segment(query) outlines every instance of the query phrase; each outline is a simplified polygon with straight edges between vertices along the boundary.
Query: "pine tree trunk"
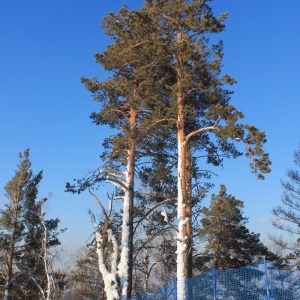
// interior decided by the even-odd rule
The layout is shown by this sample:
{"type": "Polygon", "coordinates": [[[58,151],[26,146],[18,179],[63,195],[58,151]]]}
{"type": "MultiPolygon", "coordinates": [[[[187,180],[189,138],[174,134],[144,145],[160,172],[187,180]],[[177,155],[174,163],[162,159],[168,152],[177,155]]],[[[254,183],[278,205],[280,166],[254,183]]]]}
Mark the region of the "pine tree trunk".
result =
{"type": "Polygon", "coordinates": [[[134,207],[133,209],[134,203],[134,168],[135,150],[135,146],[133,143],[131,151],[130,149],[129,162],[129,171],[128,169],[129,175],[129,187],[128,185],[129,191],[129,209],[128,207],[129,213],[129,225],[128,223],[129,231],[129,239],[128,244],[129,242],[128,265],[128,283],[127,298],[131,298],[132,290],[133,262],[133,221],[134,207]]]}
{"type": "MultiPolygon", "coordinates": [[[[187,190],[191,196],[190,174],[188,175],[187,155],[185,139],[185,120],[184,99],[182,85],[181,85],[183,78],[183,56],[179,53],[176,58],[177,62],[177,78],[178,90],[177,94],[178,116],[177,127],[178,149],[178,188],[177,211],[178,225],[177,248],[177,294],[179,300],[185,300],[187,296],[186,280],[191,274],[191,261],[189,261],[191,241],[191,218],[191,197],[188,196],[187,190]]],[[[177,42],[181,43],[183,39],[182,30],[180,27],[177,34],[177,42]]]]}
{"type": "Polygon", "coordinates": [[[179,300],[185,300],[185,292],[186,288],[185,287],[186,269],[187,267],[185,259],[186,259],[186,245],[185,240],[186,232],[185,228],[186,214],[184,186],[185,180],[184,181],[185,169],[184,171],[185,154],[184,147],[182,141],[183,136],[179,130],[178,135],[178,180],[177,185],[178,185],[177,214],[178,223],[177,246],[177,295],[179,300]]]}
{"type": "Polygon", "coordinates": [[[188,143],[187,143],[186,148],[186,202],[186,216],[187,220],[186,225],[186,238],[187,236],[186,244],[187,249],[185,253],[185,261],[187,266],[185,274],[186,279],[187,278],[192,278],[193,276],[193,265],[192,256],[193,258],[192,247],[193,242],[192,235],[192,209],[193,205],[192,196],[192,157],[191,150],[188,143]]]}
{"type": "MultiPolygon", "coordinates": [[[[133,239],[133,226],[134,204],[134,187],[135,165],[135,154],[136,146],[135,135],[129,139],[130,150],[128,152],[129,161],[128,168],[128,174],[129,180],[128,184],[129,194],[129,225],[128,223],[129,229],[129,242],[128,265],[128,283],[127,298],[131,298],[132,291],[133,277],[133,244],[134,246],[133,239]]],[[[130,126],[132,131],[135,131],[137,124],[137,113],[136,109],[131,107],[130,112],[130,126]]],[[[135,94],[137,90],[137,86],[135,92],[135,94]]],[[[136,95],[133,96],[136,97],[136,95]]]]}
{"type": "Polygon", "coordinates": [[[184,123],[183,107],[179,104],[178,139],[178,212],[177,216],[178,220],[177,254],[177,269],[178,291],[178,300],[186,299],[187,295],[187,289],[185,279],[193,277],[192,268],[192,228],[191,224],[192,218],[192,197],[191,174],[191,156],[190,149],[185,143],[184,126],[179,125],[184,123]]]}
{"type": "MultiPolygon", "coordinates": [[[[126,182],[126,188],[123,207],[122,234],[122,249],[120,265],[122,294],[122,299],[131,298],[132,290],[133,256],[133,226],[134,204],[134,186],[135,164],[135,152],[136,144],[134,136],[129,138],[129,148],[127,152],[126,182]]],[[[134,131],[136,127],[137,116],[137,112],[134,108],[130,108],[130,126],[132,131],[134,131]]]]}
{"type": "Polygon", "coordinates": [[[120,278],[121,290],[122,299],[131,298],[132,284],[132,257],[133,247],[132,234],[133,232],[132,227],[133,223],[132,219],[133,203],[133,199],[130,187],[132,185],[131,181],[132,177],[130,174],[131,166],[130,151],[128,151],[127,163],[126,178],[126,188],[123,203],[122,227],[121,242],[121,257],[120,262],[118,266],[118,273],[120,278]]]}
{"type": "Polygon", "coordinates": [[[187,215],[186,202],[186,154],[184,140],[184,120],[183,97],[179,95],[178,100],[178,123],[177,127],[178,133],[178,188],[177,211],[178,226],[177,245],[177,291],[178,299],[182,300],[186,299],[186,287],[185,280],[187,277],[188,269],[187,260],[187,247],[186,240],[187,232],[186,219],[187,215]]]}

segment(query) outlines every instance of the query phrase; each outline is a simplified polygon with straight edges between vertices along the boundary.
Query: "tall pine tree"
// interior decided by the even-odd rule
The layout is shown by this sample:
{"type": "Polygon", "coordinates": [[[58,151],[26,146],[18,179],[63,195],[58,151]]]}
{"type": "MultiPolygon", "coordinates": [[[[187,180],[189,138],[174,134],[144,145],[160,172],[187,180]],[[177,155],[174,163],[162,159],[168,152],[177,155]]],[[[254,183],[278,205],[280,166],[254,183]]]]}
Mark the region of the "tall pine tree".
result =
{"type": "MultiPolygon", "coordinates": [[[[171,125],[171,136],[177,148],[177,198],[174,202],[177,206],[177,279],[181,282],[192,275],[192,231],[193,208],[199,203],[193,196],[193,190],[197,183],[199,172],[202,168],[197,168],[197,156],[207,157],[207,163],[221,165],[223,157],[237,157],[242,154],[235,146],[234,142],[241,141],[246,145],[246,155],[252,159],[251,168],[259,178],[270,171],[268,155],[264,152],[265,134],[252,125],[238,123],[239,119],[243,118],[243,114],[230,104],[231,93],[225,86],[234,84],[235,80],[228,75],[222,75],[221,71],[223,52],[222,42],[211,44],[208,37],[212,34],[221,32],[224,28],[225,13],[215,18],[207,1],[185,0],[146,0],[142,9],[134,11],[124,8],[117,14],[110,13],[103,23],[106,32],[114,41],[103,54],[96,55],[97,62],[114,75],[104,82],[99,82],[95,79],[82,79],[88,89],[102,105],[99,113],[92,114],[93,120],[100,125],[108,125],[113,128],[118,129],[119,133],[107,141],[106,145],[110,150],[102,157],[113,163],[110,169],[106,163],[106,169],[84,181],[88,186],[98,182],[100,177],[120,186],[125,195],[123,215],[124,227],[128,228],[129,233],[122,249],[128,249],[128,259],[127,270],[122,276],[128,283],[128,289],[123,289],[123,295],[131,296],[132,276],[133,230],[134,194],[135,195],[134,183],[137,161],[140,160],[139,143],[147,140],[146,134],[154,136],[160,133],[154,130],[158,124],[171,125]]],[[[184,288],[180,289],[179,298],[184,300],[184,288]]]]}
{"type": "MultiPolygon", "coordinates": [[[[141,155],[137,150],[143,138],[159,123],[166,122],[168,119],[164,113],[164,106],[158,103],[165,101],[164,97],[157,97],[160,93],[160,84],[169,78],[150,70],[154,68],[152,55],[160,55],[153,49],[159,41],[155,31],[148,30],[151,19],[139,11],[132,11],[125,7],[116,14],[111,13],[104,20],[102,26],[107,34],[115,41],[102,53],[96,54],[96,60],[106,71],[111,71],[113,75],[103,82],[99,82],[96,78],[90,79],[82,78],[82,82],[92,94],[95,100],[101,104],[100,111],[92,113],[91,118],[98,125],[107,125],[118,131],[115,135],[105,140],[104,145],[107,151],[101,156],[105,164],[88,178],[78,182],[80,191],[93,188],[101,181],[105,180],[115,185],[121,193],[120,197],[123,199],[123,214],[121,256],[121,260],[118,267],[118,274],[121,283],[122,297],[131,297],[132,283],[133,248],[133,235],[134,201],[136,164],[141,155]]],[[[75,191],[74,186],[68,185],[68,190],[75,191]]]]}
{"type": "MultiPolygon", "coordinates": [[[[226,85],[232,85],[236,81],[228,75],[221,75],[222,57],[222,41],[214,45],[209,42],[209,35],[221,32],[224,28],[223,22],[226,17],[225,13],[215,18],[207,1],[171,0],[167,1],[155,0],[147,0],[144,6],[152,21],[152,25],[161,36],[162,43],[156,45],[160,55],[155,64],[168,70],[171,80],[164,88],[169,94],[173,116],[176,120],[177,148],[178,161],[177,172],[177,213],[178,225],[177,248],[177,278],[181,283],[187,278],[192,276],[192,210],[194,204],[191,197],[193,184],[191,175],[194,153],[201,149],[208,162],[219,165],[222,161],[221,157],[237,157],[242,154],[235,148],[233,141],[243,141],[246,145],[246,155],[252,159],[251,169],[262,179],[264,174],[270,171],[269,166],[270,162],[262,147],[265,141],[265,134],[253,126],[238,124],[238,120],[244,115],[233,106],[229,104],[231,92],[226,89],[226,85]]],[[[184,286],[179,293],[179,298],[184,299],[184,286]]]]}

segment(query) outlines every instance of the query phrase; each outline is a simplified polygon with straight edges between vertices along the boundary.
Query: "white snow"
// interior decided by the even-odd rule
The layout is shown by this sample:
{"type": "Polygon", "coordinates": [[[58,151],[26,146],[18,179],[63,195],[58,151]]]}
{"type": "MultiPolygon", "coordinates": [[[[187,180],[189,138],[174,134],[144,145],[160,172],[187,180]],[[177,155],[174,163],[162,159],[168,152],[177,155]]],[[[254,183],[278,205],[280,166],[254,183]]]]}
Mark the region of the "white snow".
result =
{"type": "Polygon", "coordinates": [[[167,213],[164,207],[163,206],[161,213],[161,214],[164,218],[164,220],[167,224],[169,222],[167,213]]]}
{"type": "Polygon", "coordinates": [[[189,218],[187,216],[184,221],[183,220],[182,224],[185,225],[189,222],[189,218]]]}
{"type": "MultiPolygon", "coordinates": [[[[120,278],[122,292],[121,290],[122,299],[127,299],[128,277],[128,271],[129,247],[128,240],[129,242],[129,205],[130,197],[128,189],[123,189],[125,194],[124,196],[123,203],[122,227],[121,242],[121,254],[120,261],[118,267],[118,274],[120,278]]],[[[130,179],[128,170],[130,166],[130,162],[128,158],[127,166],[125,174],[126,182],[126,186],[129,187],[130,183],[130,179]]]]}
{"type": "MultiPolygon", "coordinates": [[[[130,187],[130,179],[129,172],[130,162],[128,158],[127,168],[125,172],[118,173],[122,175],[118,178],[120,181],[119,183],[109,178],[105,181],[124,190],[124,196],[118,198],[122,198],[123,202],[122,228],[121,237],[121,245],[119,246],[115,236],[110,228],[107,231],[107,235],[108,241],[112,243],[113,247],[111,255],[111,268],[110,272],[105,264],[104,258],[103,238],[100,232],[101,232],[94,215],[90,209],[89,212],[95,232],[97,246],[98,266],[103,278],[104,282],[106,295],[108,300],[116,300],[121,298],[118,291],[118,277],[120,280],[120,286],[122,299],[127,299],[128,280],[129,272],[128,268],[129,248],[129,215],[130,195],[127,187],[130,187]],[[119,264],[117,263],[119,251],[120,251],[120,260],[119,264]]],[[[112,208],[112,203],[110,203],[110,212],[112,208]]],[[[116,177],[114,174],[112,177],[116,177]]]]}
{"type": "Polygon", "coordinates": [[[103,244],[103,238],[100,232],[99,227],[97,223],[94,215],[91,210],[89,210],[90,218],[91,216],[91,221],[94,227],[97,247],[98,264],[99,270],[101,273],[103,278],[107,300],[111,300],[120,299],[118,292],[117,279],[117,272],[116,268],[117,258],[118,247],[117,246],[117,242],[111,230],[107,230],[108,237],[108,241],[112,241],[113,245],[113,249],[111,267],[111,271],[108,270],[105,264],[104,257],[102,242],[103,244]]]}
{"type": "Polygon", "coordinates": [[[177,210],[178,208],[177,215],[178,222],[177,245],[177,294],[178,300],[186,300],[186,292],[185,294],[186,287],[186,283],[184,273],[184,263],[183,254],[186,249],[186,245],[184,242],[183,231],[184,221],[183,212],[184,210],[183,193],[181,181],[182,179],[182,169],[183,171],[182,164],[182,152],[181,142],[178,136],[178,178],[177,185],[178,189],[177,210]]]}

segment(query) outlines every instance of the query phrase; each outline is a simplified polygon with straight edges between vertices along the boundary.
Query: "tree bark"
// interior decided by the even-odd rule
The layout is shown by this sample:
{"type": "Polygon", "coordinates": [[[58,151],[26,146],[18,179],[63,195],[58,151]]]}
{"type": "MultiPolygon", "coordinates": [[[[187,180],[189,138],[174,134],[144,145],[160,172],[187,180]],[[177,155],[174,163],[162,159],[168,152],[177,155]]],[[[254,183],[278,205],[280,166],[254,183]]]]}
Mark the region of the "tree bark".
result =
{"type": "MultiPolygon", "coordinates": [[[[136,141],[134,135],[129,138],[129,146],[127,152],[126,180],[126,188],[123,207],[122,234],[122,249],[121,260],[119,266],[119,273],[121,278],[122,296],[123,299],[130,298],[132,293],[133,261],[133,226],[134,204],[134,185],[135,167],[136,141]]],[[[130,121],[130,128],[133,133],[136,128],[137,124],[137,112],[135,108],[131,107],[129,112],[130,114],[129,123],[130,121]]]]}
{"type": "Polygon", "coordinates": [[[186,216],[187,220],[186,225],[186,248],[187,246],[184,259],[186,267],[185,272],[185,278],[192,278],[193,276],[193,265],[192,256],[193,258],[192,247],[193,243],[192,236],[192,209],[193,205],[192,196],[192,159],[191,150],[188,143],[187,143],[186,148],[186,202],[186,216]]]}
{"type": "MultiPolygon", "coordinates": [[[[127,298],[131,298],[132,291],[132,287],[133,269],[133,227],[134,205],[134,186],[135,166],[136,144],[135,136],[129,138],[129,142],[130,148],[128,152],[128,159],[129,157],[128,166],[128,174],[129,180],[128,184],[129,196],[129,243],[128,264],[128,283],[127,298]]],[[[137,112],[135,108],[131,107],[130,112],[130,130],[135,131],[137,124],[137,112]]]]}
{"type": "MultiPolygon", "coordinates": [[[[187,225],[188,220],[187,217],[187,205],[186,182],[187,184],[186,175],[186,165],[185,122],[184,103],[184,99],[181,82],[183,78],[183,58],[179,53],[177,56],[177,78],[178,90],[177,94],[178,116],[177,127],[178,149],[178,185],[177,214],[178,224],[177,247],[177,294],[179,300],[186,300],[186,280],[188,274],[187,247],[187,232],[188,234],[187,225]]],[[[181,27],[177,34],[177,42],[181,44],[183,37],[181,27]]]]}

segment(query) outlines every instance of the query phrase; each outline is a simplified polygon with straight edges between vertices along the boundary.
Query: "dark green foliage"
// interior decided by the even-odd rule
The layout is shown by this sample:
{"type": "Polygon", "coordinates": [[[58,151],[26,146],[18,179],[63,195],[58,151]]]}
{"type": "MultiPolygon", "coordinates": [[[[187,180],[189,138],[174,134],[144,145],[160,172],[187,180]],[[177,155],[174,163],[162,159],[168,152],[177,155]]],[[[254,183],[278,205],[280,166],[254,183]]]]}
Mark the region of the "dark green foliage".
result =
{"type": "Polygon", "coordinates": [[[5,204],[6,208],[5,210],[1,210],[0,223],[0,238],[1,258],[3,267],[3,271],[2,275],[5,281],[5,284],[2,288],[2,294],[6,289],[6,294],[11,295],[11,291],[15,284],[14,279],[20,272],[14,270],[15,266],[20,262],[23,254],[22,243],[23,237],[26,231],[26,228],[22,221],[23,221],[24,206],[25,206],[27,193],[27,187],[29,186],[33,176],[30,168],[31,164],[29,158],[29,149],[25,149],[24,154],[19,154],[20,162],[13,178],[5,185],[6,196],[8,200],[8,204],[5,204]]]}
{"type": "Polygon", "coordinates": [[[236,146],[236,141],[242,141],[246,146],[246,155],[250,157],[252,170],[259,178],[263,179],[263,174],[270,172],[268,155],[264,151],[262,147],[266,141],[264,132],[260,131],[252,125],[238,124],[244,115],[229,103],[232,93],[227,87],[235,83],[234,79],[227,74],[222,74],[223,42],[212,44],[208,38],[211,33],[220,33],[224,28],[225,13],[216,19],[207,1],[157,1],[146,1],[142,10],[152,21],[150,31],[159,36],[157,46],[158,56],[152,55],[153,63],[156,67],[155,72],[159,73],[165,71],[169,78],[168,82],[162,82],[161,91],[157,98],[163,95],[168,101],[164,111],[170,122],[154,128],[153,135],[143,140],[144,153],[148,155],[150,164],[142,168],[141,180],[151,191],[154,199],[166,199],[171,198],[176,203],[177,199],[183,199],[184,207],[180,213],[183,217],[189,220],[179,234],[186,237],[186,251],[190,256],[183,255],[185,262],[185,278],[192,276],[192,259],[193,231],[197,224],[201,200],[213,184],[210,180],[212,173],[208,172],[209,164],[216,166],[222,166],[223,158],[237,158],[243,154],[236,146]],[[176,189],[177,176],[180,182],[180,190],[176,189]],[[178,162],[182,163],[178,170],[176,175],[176,169],[178,162]]]}
{"type": "MultiPolygon", "coordinates": [[[[59,219],[43,220],[44,216],[42,209],[42,204],[47,200],[45,199],[41,202],[36,202],[36,198],[37,194],[28,197],[25,209],[24,217],[23,221],[27,229],[26,233],[24,236],[24,242],[22,259],[18,265],[19,270],[22,272],[22,282],[23,290],[26,291],[26,299],[34,299],[40,292],[37,286],[37,283],[44,291],[46,288],[47,282],[45,266],[45,250],[43,242],[44,235],[45,233],[41,222],[44,222],[47,232],[47,242],[46,249],[52,249],[56,246],[61,245],[57,235],[64,230],[58,231],[59,219]],[[31,279],[34,278],[35,282],[31,279]]],[[[55,278],[55,274],[52,270],[52,259],[50,255],[47,258],[47,265],[48,271],[53,278],[55,278]]]]}
{"type": "MultiPolygon", "coordinates": [[[[168,122],[168,116],[166,107],[169,99],[159,92],[165,90],[160,88],[169,80],[168,70],[162,68],[163,72],[158,72],[153,56],[158,56],[157,45],[161,38],[156,31],[151,29],[151,18],[141,11],[132,11],[125,7],[116,14],[110,13],[104,20],[102,26],[105,30],[106,34],[112,38],[114,42],[102,53],[96,54],[96,60],[104,69],[112,72],[112,76],[103,82],[98,82],[97,78],[88,79],[82,78],[82,81],[93,96],[95,101],[99,102],[100,106],[99,112],[92,113],[91,118],[98,125],[106,125],[118,131],[115,135],[104,141],[105,151],[100,157],[105,161],[99,173],[95,172],[87,179],[77,181],[77,185],[67,185],[67,190],[80,192],[86,189],[96,188],[101,180],[108,180],[116,184],[129,193],[129,210],[130,219],[128,223],[129,229],[129,278],[128,297],[130,297],[131,285],[130,281],[133,249],[133,222],[135,205],[134,200],[135,187],[134,181],[137,163],[141,157],[140,145],[143,140],[157,123],[168,122]],[[129,166],[126,170],[130,179],[125,182],[120,171],[129,166]]],[[[116,194],[121,194],[119,189],[116,194]]]]}
{"type": "MultiPolygon", "coordinates": [[[[47,284],[46,273],[44,262],[45,256],[45,249],[43,246],[43,239],[46,227],[47,233],[47,249],[54,247],[60,244],[58,237],[59,232],[58,229],[59,219],[44,220],[44,214],[42,210],[42,206],[46,199],[41,202],[37,201],[38,193],[38,187],[43,175],[42,171],[34,176],[31,169],[31,163],[29,157],[29,149],[25,149],[24,154],[20,154],[20,162],[13,178],[5,185],[6,195],[9,202],[5,205],[6,209],[1,211],[0,222],[0,234],[1,264],[3,267],[2,275],[5,279],[9,292],[10,297],[14,299],[14,295],[18,295],[19,299],[39,299],[40,295],[40,288],[45,289],[47,284]]],[[[50,265],[50,260],[46,262],[50,265]]]]}
{"type": "Polygon", "coordinates": [[[219,195],[212,195],[211,202],[209,208],[203,207],[202,211],[203,217],[201,220],[202,227],[199,231],[199,234],[206,243],[204,248],[204,252],[197,257],[196,262],[197,267],[202,271],[206,271],[214,267],[217,269],[228,269],[246,266],[254,263],[260,260],[264,257],[269,261],[279,260],[279,257],[268,250],[267,247],[260,242],[259,235],[252,232],[246,227],[247,219],[242,214],[243,202],[237,199],[233,196],[227,194],[225,186],[221,185],[219,195]]]}
{"type": "Polygon", "coordinates": [[[214,17],[207,1],[146,1],[142,11],[150,17],[152,21],[150,30],[160,36],[156,45],[159,55],[150,57],[156,67],[155,71],[159,73],[165,70],[169,77],[167,84],[162,84],[160,94],[170,101],[164,111],[170,119],[169,123],[156,126],[151,134],[144,139],[141,152],[148,160],[149,164],[142,167],[139,174],[143,184],[151,190],[152,198],[161,201],[170,197],[176,203],[177,193],[177,185],[176,170],[178,158],[177,149],[177,134],[182,126],[186,150],[190,152],[190,157],[183,164],[190,181],[185,188],[184,198],[192,200],[193,224],[196,224],[201,200],[213,184],[208,165],[221,166],[225,158],[237,158],[243,154],[235,146],[236,141],[243,141],[246,145],[246,155],[252,159],[251,167],[253,171],[259,178],[263,178],[262,174],[270,172],[268,155],[264,151],[262,147],[266,141],[265,134],[252,126],[237,123],[244,117],[242,113],[229,103],[232,92],[225,87],[234,84],[235,80],[227,74],[222,75],[221,71],[223,52],[223,45],[221,41],[216,44],[212,44],[206,35],[221,32],[224,28],[223,22],[227,15],[222,15],[218,18],[214,17]],[[183,106],[183,120],[177,123],[179,105],[183,106]]]}
{"type": "MultiPolygon", "coordinates": [[[[82,81],[99,104],[99,111],[91,113],[92,121],[98,125],[106,125],[115,130],[115,134],[104,141],[105,152],[100,156],[104,163],[95,171],[73,185],[67,183],[67,190],[80,193],[84,190],[97,188],[103,181],[107,180],[121,187],[116,193],[123,195],[126,190],[130,192],[130,233],[130,242],[132,246],[133,234],[137,232],[140,225],[147,226],[149,211],[158,204],[163,203],[169,211],[171,222],[175,219],[177,197],[184,200],[185,211],[182,215],[188,220],[182,236],[187,236],[187,252],[191,254],[193,241],[192,230],[199,225],[199,212],[201,200],[213,184],[211,177],[212,173],[207,171],[209,165],[222,166],[224,158],[237,158],[243,154],[235,144],[240,141],[246,145],[246,155],[251,158],[251,169],[261,180],[264,173],[270,172],[268,154],[264,152],[263,145],[266,141],[265,134],[252,125],[239,124],[244,115],[229,103],[232,92],[227,87],[234,84],[235,80],[227,74],[222,74],[223,42],[211,43],[209,35],[223,31],[226,14],[215,17],[207,1],[146,0],[143,7],[138,10],[130,10],[125,6],[117,14],[111,13],[104,19],[102,26],[106,33],[114,42],[102,53],[96,54],[96,61],[106,70],[113,74],[106,80],[100,83],[96,77],[91,79],[82,78],[82,81]],[[184,182],[180,182],[183,190],[177,191],[177,176],[176,169],[178,161],[182,162],[182,170],[177,170],[184,182]],[[124,187],[124,180],[119,172],[125,169],[131,177],[129,185],[124,187]],[[141,185],[133,184],[138,174],[141,185]]],[[[159,232],[165,225],[161,217],[153,216],[159,232]]]]}
{"type": "MultiPolygon", "coordinates": [[[[138,11],[130,11],[125,7],[116,14],[110,13],[104,20],[102,26],[107,34],[114,40],[113,44],[108,46],[104,53],[99,53],[95,55],[97,63],[103,66],[104,70],[113,71],[113,75],[103,82],[98,82],[96,78],[90,79],[82,78],[82,81],[88,90],[92,92],[95,101],[101,103],[101,111],[92,113],[91,117],[96,124],[101,125],[108,125],[112,128],[117,128],[121,133],[117,136],[113,137],[112,142],[114,152],[122,151],[128,147],[128,142],[129,138],[140,139],[143,135],[149,122],[149,114],[157,107],[157,103],[163,101],[156,96],[160,89],[159,85],[160,75],[149,71],[153,69],[152,58],[154,51],[153,47],[156,48],[154,44],[158,42],[158,36],[149,29],[151,20],[144,14],[142,14],[138,11]],[[137,113],[137,125],[134,129],[130,125],[131,112],[137,113]],[[143,127],[140,123],[144,123],[143,127]]],[[[159,105],[156,113],[159,115],[164,108],[159,105]]]]}
{"type": "Polygon", "coordinates": [[[235,148],[234,142],[243,141],[246,145],[246,155],[252,159],[251,167],[253,171],[259,178],[263,178],[262,174],[270,172],[268,155],[264,151],[262,147],[266,141],[264,132],[260,131],[252,125],[238,124],[239,120],[243,118],[243,114],[229,103],[232,92],[225,87],[234,84],[235,80],[227,74],[223,75],[221,71],[223,52],[223,46],[222,41],[216,44],[212,44],[209,39],[210,34],[222,32],[225,28],[223,21],[227,18],[225,13],[216,18],[208,4],[208,1],[146,1],[143,9],[148,13],[152,20],[152,27],[159,33],[161,42],[157,44],[160,53],[159,58],[154,62],[160,67],[156,70],[167,69],[170,78],[168,83],[163,86],[165,90],[164,94],[170,98],[170,116],[177,120],[179,111],[177,105],[183,105],[184,115],[181,121],[186,141],[190,146],[193,152],[197,150],[197,154],[207,158],[207,162],[216,165],[221,165],[224,158],[231,157],[235,158],[243,154],[235,148]]]}

